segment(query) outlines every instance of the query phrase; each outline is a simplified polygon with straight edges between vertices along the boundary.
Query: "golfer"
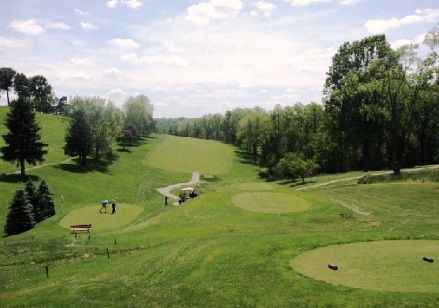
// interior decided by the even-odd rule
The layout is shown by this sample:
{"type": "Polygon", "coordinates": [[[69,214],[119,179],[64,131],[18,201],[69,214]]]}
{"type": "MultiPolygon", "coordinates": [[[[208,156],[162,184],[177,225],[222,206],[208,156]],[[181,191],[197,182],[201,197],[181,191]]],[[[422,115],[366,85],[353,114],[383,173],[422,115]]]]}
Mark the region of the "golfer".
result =
{"type": "Polygon", "coordinates": [[[115,199],[111,200],[112,208],[112,214],[115,214],[116,212],[116,204],[117,198],[113,198],[115,199]]]}

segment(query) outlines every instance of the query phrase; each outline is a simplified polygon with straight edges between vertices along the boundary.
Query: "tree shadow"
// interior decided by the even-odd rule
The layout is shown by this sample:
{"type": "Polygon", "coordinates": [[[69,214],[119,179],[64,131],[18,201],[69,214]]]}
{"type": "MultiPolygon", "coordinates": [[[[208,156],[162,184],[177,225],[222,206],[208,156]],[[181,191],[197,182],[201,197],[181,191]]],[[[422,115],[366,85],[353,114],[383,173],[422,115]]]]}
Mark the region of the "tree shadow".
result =
{"type": "Polygon", "coordinates": [[[114,160],[118,159],[118,156],[114,155],[105,159],[95,160],[97,159],[87,159],[86,165],[80,165],[78,159],[74,159],[71,161],[75,163],[54,165],[53,167],[61,170],[66,172],[75,173],[82,173],[95,172],[93,171],[104,173],[109,173],[109,167],[113,162],[114,160]]]}
{"type": "Polygon", "coordinates": [[[34,181],[32,182],[39,181],[40,181],[40,177],[35,175],[27,175],[23,176],[20,174],[2,174],[4,175],[0,175],[0,182],[8,183],[12,183],[16,184],[21,183],[25,183],[29,180],[34,181]]]}
{"type": "Polygon", "coordinates": [[[237,156],[240,163],[245,164],[257,166],[257,165],[254,161],[253,157],[248,151],[240,150],[242,149],[237,149],[234,151],[236,156],[237,156]]]}

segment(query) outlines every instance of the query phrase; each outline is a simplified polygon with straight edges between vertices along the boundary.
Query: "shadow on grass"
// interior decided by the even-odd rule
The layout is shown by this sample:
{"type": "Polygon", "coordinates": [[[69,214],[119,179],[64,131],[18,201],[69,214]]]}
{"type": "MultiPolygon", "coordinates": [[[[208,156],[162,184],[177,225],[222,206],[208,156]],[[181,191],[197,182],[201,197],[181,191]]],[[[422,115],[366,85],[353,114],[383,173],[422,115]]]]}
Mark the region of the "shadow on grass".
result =
{"type": "Polygon", "coordinates": [[[79,164],[78,159],[71,160],[75,163],[73,164],[61,164],[53,166],[54,168],[58,168],[63,171],[67,172],[76,173],[86,173],[90,172],[95,171],[103,173],[109,173],[109,167],[114,161],[118,159],[118,156],[113,155],[113,156],[98,160],[92,159],[87,159],[85,166],[79,164]]]}
{"type": "Polygon", "coordinates": [[[0,176],[0,182],[9,183],[25,183],[29,180],[33,181],[31,182],[40,181],[40,177],[35,175],[29,175],[21,176],[21,174],[7,174],[9,175],[4,174],[0,176]]]}
{"type": "Polygon", "coordinates": [[[236,149],[238,150],[235,150],[235,154],[238,158],[240,163],[245,164],[257,166],[257,163],[254,162],[253,156],[248,152],[240,149],[236,149]]]}

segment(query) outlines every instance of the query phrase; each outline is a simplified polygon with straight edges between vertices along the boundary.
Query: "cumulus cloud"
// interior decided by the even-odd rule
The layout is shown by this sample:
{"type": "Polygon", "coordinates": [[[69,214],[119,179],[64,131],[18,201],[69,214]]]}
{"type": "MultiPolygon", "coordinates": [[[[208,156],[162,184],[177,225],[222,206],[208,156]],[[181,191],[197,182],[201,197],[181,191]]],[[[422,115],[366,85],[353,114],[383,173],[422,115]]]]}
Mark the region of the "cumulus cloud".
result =
{"type": "Polygon", "coordinates": [[[76,13],[83,16],[88,15],[89,13],[85,11],[83,11],[79,9],[75,8],[74,11],[76,13]]]}
{"type": "Polygon", "coordinates": [[[65,30],[69,30],[72,28],[66,24],[62,22],[58,22],[56,23],[48,23],[45,27],[49,29],[54,29],[65,30]]]}
{"type": "Polygon", "coordinates": [[[69,67],[77,67],[92,66],[90,59],[86,58],[72,58],[67,61],[68,62],[59,63],[59,65],[69,67]]]}
{"type": "Polygon", "coordinates": [[[161,64],[168,65],[185,66],[187,65],[186,61],[182,59],[183,58],[177,56],[159,55],[147,56],[139,57],[137,54],[133,53],[128,53],[130,54],[125,54],[121,56],[121,60],[123,61],[130,62],[136,64],[161,64]]]}
{"type": "Polygon", "coordinates": [[[333,0],[284,0],[285,2],[289,3],[293,6],[305,6],[320,2],[330,2],[333,0]]]}
{"type": "Polygon", "coordinates": [[[109,96],[126,96],[127,94],[128,93],[123,90],[124,89],[118,88],[116,88],[111,90],[106,94],[109,96]]]}
{"type": "Polygon", "coordinates": [[[211,0],[208,2],[203,2],[189,6],[186,13],[186,19],[198,25],[206,25],[213,19],[223,19],[232,18],[238,15],[243,8],[242,1],[238,0],[211,0]]]}
{"type": "Polygon", "coordinates": [[[138,43],[131,39],[112,39],[110,42],[120,47],[127,48],[137,48],[141,46],[138,43]]]}
{"type": "Polygon", "coordinates": [[[110,68],[105,70],[104,72],[104,76],[114,76],[119,74],[120,72],[120,70],[114,67],[112,67],[110,68]]]}
{"type": "Polygon", "coordinates": [[[80,24],[82,29],[87,30],[95,30],[98,28],[92,24],[91,23],[81,22],[80,24]]]}
{"type": "Polygon", "coordinates": [[[120,5],[124,5],[128,7],[133,9],[137,9],[142,6],[142,1],[138,0],[109,0],[108,2],[107,0],[106,6],[109,8],[116,8],[120,3],[120,5]]]}
{"type": "Polygon", "coordinates": [[[86,80],[88,81],[93,79],[93,76],[92,75],[80,72],[78,72],[72,75],[74,76],[71,76],[75,79],[86,80]]]}
{"type": "Polygon", "coordinates": [[[414,15],[409,15],[402,18],[381,19],[369,20],[365,23],[364,27],[371,33],[383,33],[390,29],[398,28],[402,26],[414,24],[424,22],[436,22],[439,17],[439,9],[425,9],[423,10],[416,10],[414,15]]]}
{"type": "Polygon", "coordinates": [[[29,44],[25,41],[21,40],[12,38],[8,38],[2,37],[0,35],[0,46],[7,48],[14,48],[25,47],[29,44]]]}
{"type": "Polygon", "coordinates": [[[44,33],[44,31],[43,27],[39,25],[35,19],[30,19],[32,20],[15,20],[10,23],[10,27],[15,30],[22,33],[30,35],[39,35],[44,33]]]}
{"type": "Polygon", "coordinates": [[[255,3],[255,5],[258,11],[262,12],[262,14],[266,17],[270,17],[273,12],[277,9],[277,6],[272,3],[267,2],[263,1],[259,1],[255,3]]]}

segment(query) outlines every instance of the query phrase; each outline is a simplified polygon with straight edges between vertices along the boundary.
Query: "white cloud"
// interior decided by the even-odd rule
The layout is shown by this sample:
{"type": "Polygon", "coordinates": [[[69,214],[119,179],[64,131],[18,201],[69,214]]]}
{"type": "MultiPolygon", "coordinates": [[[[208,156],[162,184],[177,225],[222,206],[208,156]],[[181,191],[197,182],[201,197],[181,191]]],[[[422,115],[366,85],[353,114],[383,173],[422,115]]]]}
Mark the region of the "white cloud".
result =
{"type": "Polygon", "coordinates": [[[224,19],[236,17],[243,8],[242,1],[238,0],[211,0],[208,2],[202,2],[198,4],[192,5],[187,8],[186,19],[198,25],[206,25],[213,19],[224,19]]]}
{"type": "Polygon", "coordinates": [[[362,0],[339,0],[338,4],[341,5],[350,5],[360,1],[362,0]]]}
{"type": "Polygon", "coordinates": [[[104,76],[114,76],[119,74],[120,72],[120,70],[114,67],[112,67],[110,68],[105,70],[104,72],[104,76]]]}
{"type": "Polygon", "coordinates": [[[72,28],[66,24],[62,22],[58,22],[56,23],[50,23],[45,26],[46,28],[51,29],[68,30],[72,28]]]}
{"type": "Polygon", "coordinates": [[[142,6],[142,1],[138,0],[109,0],[108,2],[107,0],[106,6],[109,8],[116,8],[119,4],[121,5],[125,5],[130,8],[135,9],[137,9],[142,6]]]}
{"type": "Polygon", "coordinates": [[[90,59],[86,58],[72,58],[67,62],[59,63],[58,65],[66,67],[82,67],[86,66],[88,67],[92,66],[90,59]]]}
{"type": "Polygon", "coordinates": [[[88,81],[93,79],[93,76],[92,75],[80,72],[76,72],[78,73],[73,74],[72,78],[77,79],[84,80],[88,81]]]}
{"type": "Polygon", "coordinates": [[[125,54],[121,56],[121,60],[123,61],[130,62],[136,64],[162,64],[166,65],[185,66],[187,65],[186,61],[181,58],[182,57],[174,56],[160,55],[146,56],[140,57],[136,54],[135,53],[131,53],[129,54],[125,54]]]}
{"type": "Polygon", "coordinates": [[[127,48],[137,48],[141,46],[138,43],[131,39],[112,39],[110,42],[120,47],[127,48]]]}
{"type": "Polygon", "coordinates": [[[414,15],[409,15],[399,19],[398,18],[369,20],[365,23],[364,27],[371,33],[383,33],[390,29],[394,29],[406,25],[410,25],[423,22],[436,22],[439,17],[439,9],[426,9],[424,10],[416,10],[414,15]]]}
{"type": "Polygon", "coordinates": [[[79,23],[81,24],[81,28],[87,30],[93,30],[97,29],[97,27],[90,23],[83,22],[79,23]]]}
{"type": "Polygon", "coordinates": [[[106,94],[109,96],[126,96],[127,94],[128,93],[123,90],[124,89],[118,88],[116,88],[111,90],[106,94]]]}
{"type": "Polygon", "coordinates": [[[118,0],[109,0],[108,2],[107,0],[106,6],[110,8],[115,8],[118,4],[118,0]]]}
{"type": "Polygon", "coordinates": [[[265,17],[270,17],[273,12],[277,9],[277,6],[271,3],[263,1],[259,1],[255,3],[256,8],[260,11],[262,12],[265,17]]]}
{"type": "Polygon", "coordinates": [[[142,6],[142,2],[138,0],[121,0],[122,4],[124,4],[131,8],[136,9],[142,6]]]}
{"type": "Polygon", "coordinates": [[[85,11],[83,11],[79,9],[75,8],[74,11],[76,13],[83,16],[88,15],[89,13],[85,11]]]}
{"type": "Polygon", "coordinates": [[[390,42],[390,44],[393,49],[397,49],[402,46],[405,45],[407,45],[413,43],[413,42],[407,39],[402,39],[392,42],[390,42]]]}
{"type": "Polygon", "coordinates": [[[28,43],[25,41],[18,39],[1,37],[0,35],[0,46],[7,48],[15,48],[24,47],[28,46],[28,43]]]}
{"type": "Polygon", "coordinates": [[[333,0],[284,0],[285,2],[290,3],[291,3],[292,6],[305,6],[320,2],[330,2],[333,0]]]}
{"type": "Polygon", "coordinates": [[[30,35],[39,35],[44,33],[44,31],[43,27],[39,25],[35,19],[30,19],[32,20],[15,20],[10,23],[10,27],[19,32],[30,35]]]}

